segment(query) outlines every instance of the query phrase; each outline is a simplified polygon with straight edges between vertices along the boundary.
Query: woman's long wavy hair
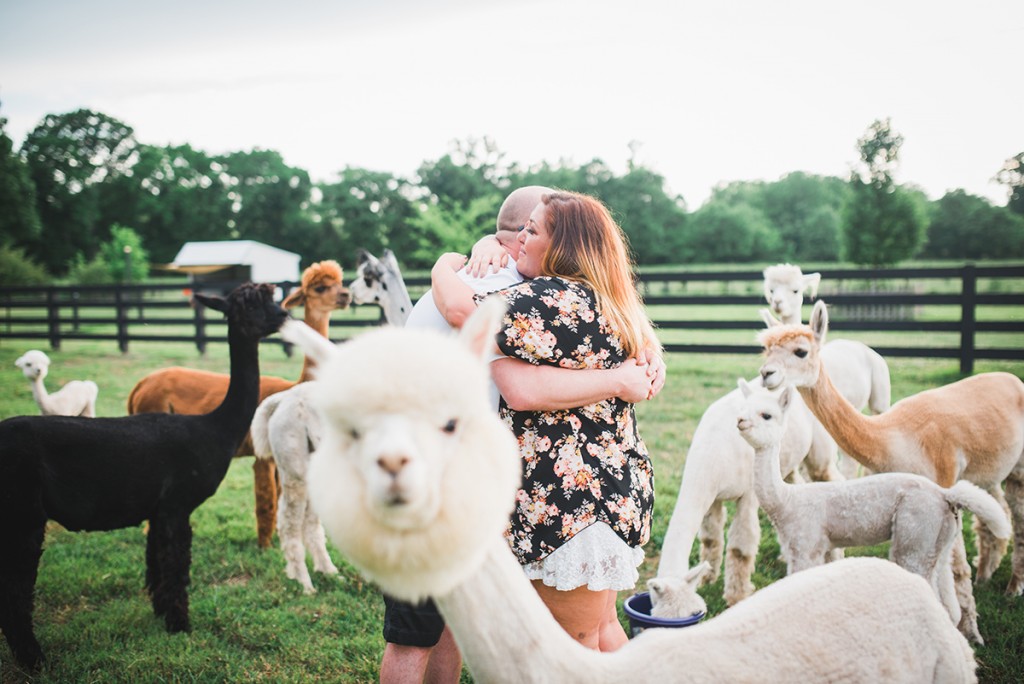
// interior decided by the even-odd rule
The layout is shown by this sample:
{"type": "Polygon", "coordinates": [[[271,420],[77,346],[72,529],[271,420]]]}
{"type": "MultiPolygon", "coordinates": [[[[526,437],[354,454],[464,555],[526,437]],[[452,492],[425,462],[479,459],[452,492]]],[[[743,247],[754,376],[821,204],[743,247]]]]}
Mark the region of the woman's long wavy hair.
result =
{"type": "Polygon", "coordinates": [[[633,264],[624,234],[603,203],[593,197],[578,193],[560,191],[544,195],[542,201],[546,207],[546,225],[550,234],[550,243],[540,265],[541,275],[561,277],[582,282],[594,291],[599,309],[618,333],[625,353],[630,358],[646,347],[661,348],[634,282],[633,264]]]}

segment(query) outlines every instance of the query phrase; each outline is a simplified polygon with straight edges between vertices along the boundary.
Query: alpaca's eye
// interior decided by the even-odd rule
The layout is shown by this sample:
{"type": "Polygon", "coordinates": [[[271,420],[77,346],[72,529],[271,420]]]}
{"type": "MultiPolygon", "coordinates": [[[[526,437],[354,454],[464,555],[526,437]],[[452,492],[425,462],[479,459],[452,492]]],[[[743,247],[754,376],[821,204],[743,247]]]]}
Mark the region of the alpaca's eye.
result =
{"type": "Polygon", "coordinates": [[[772,418],[771,414],[765,413],[761,413],[761,418],[762,418],[767,421],[771,420],[772,418]]]}
{"type": "Polygon", "coordinates": [[[801,349],[797,349],[799,350],[795,350],[794,354],[799,358],[805,358],[808,354],[807,350],[801,349]]]}
{"type": "Polygon", "coordinates": [[[324,285],[320,285],[316,287],[315,286],[314,290],[316,293],[321,294],[326,291],[328,287],[324,285]]]}
{"type": "Polygon", "coordinates": [[[450,419],[444,426],[442,429],[444,432],[449,434],[454,433],[457,427],[457,419],[450,419]]]}
{"type": "Polygon", "coordinates": [[[354,440],[356,440],[360,439],[360,433],[357,429],[353,428],[350,428],[349,433],[350,437],[354,440]]]}

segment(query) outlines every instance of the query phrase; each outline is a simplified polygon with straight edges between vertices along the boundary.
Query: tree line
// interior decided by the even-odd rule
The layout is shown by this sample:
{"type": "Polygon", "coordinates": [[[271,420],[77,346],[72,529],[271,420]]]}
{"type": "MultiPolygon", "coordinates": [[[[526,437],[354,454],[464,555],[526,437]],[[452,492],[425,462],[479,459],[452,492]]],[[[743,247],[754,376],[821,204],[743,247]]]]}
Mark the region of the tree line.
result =
{"type": "Polygon", "coordinates": [[[590,193],[604,200],[622,225],[639,265],[773,261],[847,261],[878,266],[913,258],[1024,258],[1024,151],[1011,158],[994,176],[1009,189],[1005,208],[958,189],[933,202],[919,189],[892,181],[903,139],[886,120],[875,121],[857,142],[860,164],[847,179],[794,172],[777,181],[738,181],[720,184],[703,205],[692,212],[682,196],[668,192],[663,176],[631,159],[622,175],[598,158],[585,163],[510,164],[490,138],[455,141],[444,156],[422,162],[412,177],[345,165],[331,181],[314,183],[306,170],[287,165],[278,151],[261,149],[213,155],[188,145],[158,146],[139,141],[132,126],[97,111],[83,109],[45,116],[16,150],[5,130],[6,119],[0,118],[0,282],[11,285],[65,278],[80,282],[144,278],[148,264],[169,263],[185,241],[251,239],[300,253],[303,265],[328,257],[352,266],[356,249],[392,249],[406,268],[427,268],[442,251],[467,251],[477,238],[492,231],[498,207],[510,188],[535,184],[590,193]]]}

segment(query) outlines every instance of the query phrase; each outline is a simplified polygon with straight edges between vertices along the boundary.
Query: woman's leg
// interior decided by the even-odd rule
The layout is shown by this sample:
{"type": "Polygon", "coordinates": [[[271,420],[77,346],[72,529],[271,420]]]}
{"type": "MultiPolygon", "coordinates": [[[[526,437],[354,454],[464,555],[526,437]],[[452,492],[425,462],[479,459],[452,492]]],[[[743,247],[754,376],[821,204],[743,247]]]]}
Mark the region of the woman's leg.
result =
{"type": "Polygon", "coordinates": [[[546,585],[540,580],[532,580],[533,586],[556,620],[568,634],[585,646],[595,650],[600,650],[602,632],[606,627],[608,619],[608,609],[609,595],[613,606],[616,592],[611,590],[594,592],[584,586],[568,591],[561,591],[546,585]]]}
{"type": "Polygon", "coordinates": [[[617,592],[613,591],[608,591],[606,614],[605,621],[600,632],[599,647],[601,651],[607,652],[616,650],[628,642],[628,638],[618,618],[616,602],[617,598],[617,592]]]}

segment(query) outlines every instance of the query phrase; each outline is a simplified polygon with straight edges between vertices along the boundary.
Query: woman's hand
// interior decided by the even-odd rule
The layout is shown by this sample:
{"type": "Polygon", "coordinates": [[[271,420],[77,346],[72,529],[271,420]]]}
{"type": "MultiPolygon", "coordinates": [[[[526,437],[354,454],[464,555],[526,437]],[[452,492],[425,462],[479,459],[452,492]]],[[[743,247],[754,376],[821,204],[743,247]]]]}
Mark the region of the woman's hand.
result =
{"type": "Polygon", "coordinates": [[[474,245],[466,267],[467,273],[474,277],[481,277],[487,274],[492,266],[495,274],[508,263],[509,253],[493,234],[482,238],[474,245]]]}
{"type": "Polygon", "coordinates": [[[618,375],[618,381],[621,387],[620,391],[616,393],[617,397],[627,402],[635,404],[649,399],[656,395],[664,381],[663,374],[659,385],[655,390],[655,383],[660,375],[656,372],[650,373],[652,364],[648,363],[641,364],[638,359],[632,358],[624,362],[614,370],[618,375]]]}
{"type": "Polygon", "coordinates": [[[661,390],[664,386],[667,376],[667,367],[659,351],[650,347],[646,347],[638,356],[636,360],[637,365],[645,367],[648,376],[651,380],[651,390],[646,399],[653,399],[661,390]]]}

